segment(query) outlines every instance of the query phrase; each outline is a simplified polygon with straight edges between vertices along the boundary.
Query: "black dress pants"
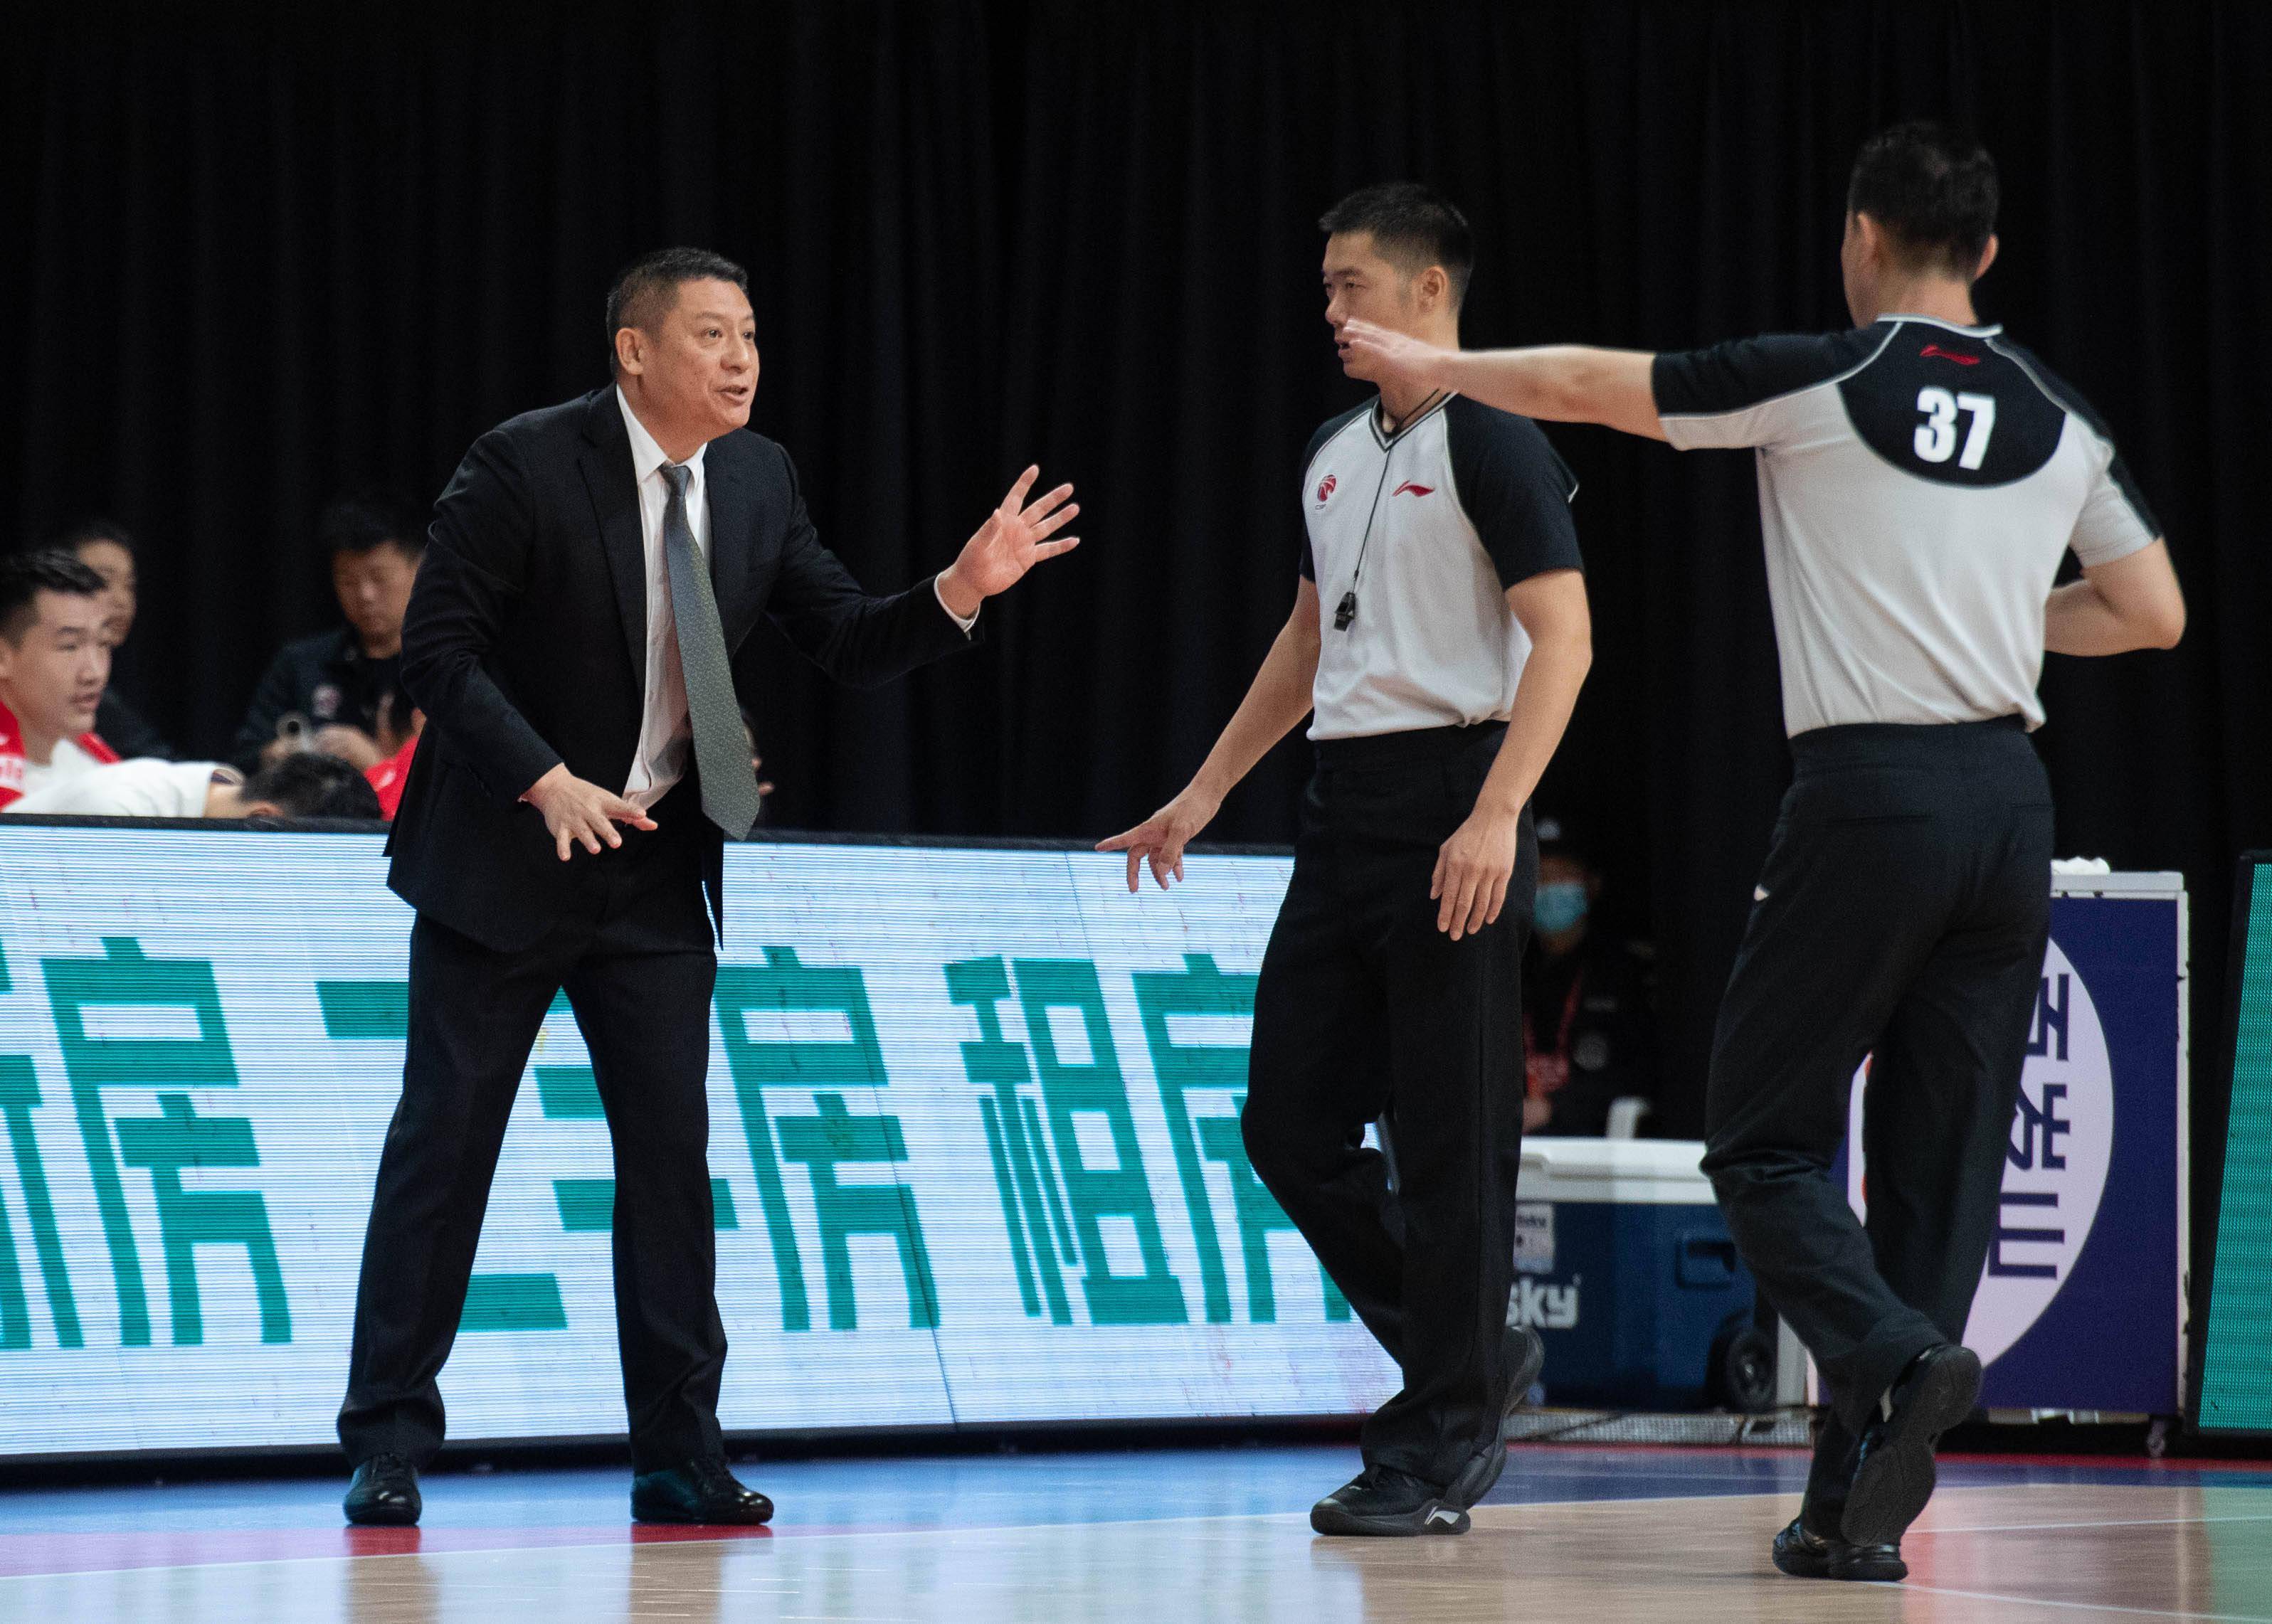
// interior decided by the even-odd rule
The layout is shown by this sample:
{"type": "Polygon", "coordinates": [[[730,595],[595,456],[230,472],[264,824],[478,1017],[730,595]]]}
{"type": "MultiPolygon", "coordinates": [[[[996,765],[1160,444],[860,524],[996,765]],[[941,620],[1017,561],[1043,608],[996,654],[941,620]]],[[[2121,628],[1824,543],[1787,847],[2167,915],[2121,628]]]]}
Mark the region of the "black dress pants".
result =
{"type": "Polygon", "coordinates": [[[1243,1132],[1251,1163],[1369,1329],[1401,1367],[1405,1385],[1365,1423],[1364,1459],[1447,1485],[1479,1449],[1496,1442],[1508,1376],[1504,1360],[1523,1093],[1519,968],[1534,899],[1538,856],[1526,808],[1518,863],[1499,920],[1455,942],[1438,929],[1430,884],[1439,846],[1469,815],[1505,732],[1487,724],[1322,742],[1304,806],[1293,877],[1266,952],[1257,990],[1243,1132]],[[1399,1179],[1392,1194],[1383,1156],[1362,1144],[1367,1125],[1385,1114],[1390,1118],[1399,1179]]]}
{"type": "Polygon", "coordinates": [[[422,914],[410,938],[409,1030],[402,1095],[385,1142],[362,1260],[346,1396],[337,1430],[352,1464],[385,1451],[426,1464],[443,1442],[445,1415],[436,1381],[455,1339],[506,1122],[538,1030],[556,992],[564,991],[589,1052],[615,1156],[613,1255],[621,1364],[635,1471],[665,1468],[721,1448],[716,1406],[727,1345],[716,1303],[706,1083],[715,955],[703,894],[696,798],[683,785],[654,809],[658,832],[623,830],[624,846],[571,857],[583,870],[579,903],[530,949],[496,951],[422,914]]]}
{"type": "Polygon", "coordinates": [[[1835,726],[1793,738],[1796,770],[1719,1016],[1708,1091],[1708,1146],[1704,1162],[1738,1246],[1769,1300],[1813,1354],[1832,1398],[1808,1494],[1810,1516],[1832,1530],[1850,1476],[1855,1440],[1881,1395],[1926,1346],[1961,1340],[1999,1218],[2001,1177],[2049,931],[2052,812],[2047,779],[2018,719],[1963,725],[1835,726]],[[1868,1181],[1867,1225],[1857,1220],[1829,1171],[1846,1135],[1851,1078],[1866,1054],[1872,1056],[1863,1129],[1868,1181]]]}

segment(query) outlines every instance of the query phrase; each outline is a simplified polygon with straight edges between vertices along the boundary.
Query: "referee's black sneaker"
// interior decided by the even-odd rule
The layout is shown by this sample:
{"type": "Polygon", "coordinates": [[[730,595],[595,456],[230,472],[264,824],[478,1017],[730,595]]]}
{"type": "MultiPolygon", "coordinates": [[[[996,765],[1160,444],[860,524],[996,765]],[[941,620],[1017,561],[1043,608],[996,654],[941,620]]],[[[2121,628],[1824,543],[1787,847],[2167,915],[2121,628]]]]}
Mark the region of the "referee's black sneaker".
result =
{"type": "Polygon", "coordinates": [[[1491,1490],[1504,1471],[1513,1417],[1525,1403],[1543,1368],[1545,1353],[1542,1338],[1528,1326],[1509,1326],[1504,1334],[1503,1354],[1509,1374],[1509,1385],[1499,1423],[1492,1441],[1477,1453],[1446,1491],[1446,1502],[1463,1509],[1474,1507],[1491,1490]]]}
{"type": "Polygon", "coordinates": [[[1471,1522],[1465,1509],[1449,1501],[1445,1489],[1392,1467],[1369,1464],[1355,1479],[1313,1506],[1310,1521],[1314,1531],[1321,1535],[1392,1537],[1461,1534],[1469,1530],[1471,1522]]]}
{"type": "Polygon", "coordinates": [[[1791,1576],[1865,1582],[1891,1582],[1905,1578],[1908,1571],[1896,1544],[1854,1546],[1837,1537],[1821,1535],[1806,1527],[1803,1513],[1775,1537],[1771,1557],[1777,1569],[1791,1576]]]}
{"type": "Polygon", "coordinates": [[[1931,1498],[1937,1482],[1933,1451],[1942,1433],[1969,1417],[1982,1383],[1982,1363],[1972,1351],[1953,1344],[1938,1344],[1919,1353],[1881,1401],[1880,1410],[1862,1433],[1855,1471],[1841,1525],[1846,1542],[1857,1546],[1895,1545],[1931,1498]]]}

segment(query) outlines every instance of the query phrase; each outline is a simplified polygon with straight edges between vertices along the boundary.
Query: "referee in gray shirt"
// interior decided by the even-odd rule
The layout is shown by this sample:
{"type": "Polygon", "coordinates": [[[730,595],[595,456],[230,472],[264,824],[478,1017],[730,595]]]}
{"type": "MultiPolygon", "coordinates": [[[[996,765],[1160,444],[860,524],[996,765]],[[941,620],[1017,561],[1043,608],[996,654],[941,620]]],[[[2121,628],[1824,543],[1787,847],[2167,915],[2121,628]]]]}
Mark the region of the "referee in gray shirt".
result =
{"type": "Polygon", "coordinates": [[[2095,656],[2177,643],[2185,605],[2156,525],[2096,415],[2035,357],[1976,318],[1970,287],[1994,259],[1998,180],[1988,153],[1933,125],[1906,124],[1867,142],[1851,177],[1841,266],[1855,329],[1840,334],[1769,337],[1661,356],[1570,346],[1456,355],[1362,325],[1344,334],[1359,375],[1405,389],[1445,388],[1536,418],[1597,422],[1689,448],[1755,448],[1769,583],[1795,771],[1719,1017],[1708,1087],[1707,1170],[1747,1263],[1817,1360],[1832,1397],[1801,1516],[1775,1542],[1776,1566],[1803,1577],[1902,1578],[1899,1539],[1932,1494],[1935,1441],[1973,1408],[1982,1367],[1960,1342],[1998,1219],[2001,1172],[2048,933],[2052,795],[2026,734],[2044,719],[2036,689],[2044,650],[2095,656]],[[1845,1133],[1850,1082],[1865,1054],[1875,1055],[1864,1123],[1872,1188],[1866,1229],[1827,1174],[1845,1133]],[[2053,586],[2070,548],[2082,578],[2053,586]]]}
{"type": "MultiPolygon", "coordinates": [[[[1101,845],[1125,853],[1132,891],[1144,861],[1164,887],[1229,788],[1306,715],[1318,763],[1302,808],[1294,870],[1259,974],[1241,1130],[1254,1170],[1403,1374],[1403,1386],[1365,1422],[1361,1474],[1312,1508],[1312,1528],[1334,1535],[1457,1535],[1506,1465],[1506,1418],[1535,1377],[1543,1349],[1506,1324],[1523,1098],[1519,963],[1530,921],[1538,861],[1529,798],[1561,736],[1590,661],[1590,620],[1570,502],[1576,483],[1534,423],[1443,389],[1388,385],[1312,436],[1296,487],[1308,530],[1291,611],[1242,703],[1189,786],[1150,820],[1101,845]],[[1367,1123],[1390,1118],[1399,1178],[1392,1192],[1383,1156],[1363,1143],[1367,1123]]],[[[1430,344],[1454,346],[1474,250],[1467,222],[1446,199],[1402,183],[1356,192],[1324,216],[1326,317],[1338,336],[1361,317],[1430,344]]]]}

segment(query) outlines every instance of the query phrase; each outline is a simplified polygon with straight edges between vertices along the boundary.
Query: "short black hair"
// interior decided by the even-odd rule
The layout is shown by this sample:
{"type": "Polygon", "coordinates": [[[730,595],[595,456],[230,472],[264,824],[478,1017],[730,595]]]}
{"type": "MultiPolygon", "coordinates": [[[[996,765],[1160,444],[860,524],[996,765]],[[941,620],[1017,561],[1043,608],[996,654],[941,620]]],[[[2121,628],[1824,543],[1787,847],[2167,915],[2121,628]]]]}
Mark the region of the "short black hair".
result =
{"type": "Polygon", "coordinates": [[[423,553],[426,530],[414,507],[393,493],[377,489],[366,489],[346,494],[329,503],[319,515],[316,531],[318,548],[327,560],[345,553],[367,554],[380,546],[392,543],[414,558],[423,553]]]}
{"type": "Polygon", "coordinates": [[[744,267],[712,250],[684,246],[654,250],[634,261],[621,272],[608,294],[605,316],[610,366],[615,365],[615,336],[626,326],[649,332],[675,300],[677,288],[689,281],[714,279],[730,282],[748,295],[748,278],[744,267]]]}
{"type": "Polygon", "coordinates": [[[138,556],[138,547],[131,532],[123,525],[102,516],[89,516],[67,524],[52,535],[47,544],[47,549],[66,551],[75,555],[85,546],[99,542],[110,542],[122,548],[131,556],[138,556]]]}
{"type": "Polygon", "coordinates": [[[1999,201],[1999,185],[1994,160],[1975,138],[1933,122],[1915,121],[1891,127],[1867,139],[1857,155],[1850,182],[1848,212],[1867,214],[1889,234],[1902,261],[1910,267],[1941,269],[1970,281],[1993,234],[1999,201]]]}
{"type": "Polygon", "coordinates": [[[1361,231],[1370,233],[1379,253],[1409,276],[1440,264],[1450,280],[1453,306],[1457,309],[1463,302],[1475,264],[1474,235],[1462,212],[1442,195],[1417,183],[1398,182],[1371,185],[1345,196],[1319,219],[1319,228],[1328,235],[1361,231]]]}
{"type": "Polygon", "coordinates": [[[285,755],[253,774],[242,786],[243,800],[274,804],[284,817],[379,820],[383,813],[376,791],[361,771],[337,757],[310,751],[285,755]]]}
{"type": "Polygon", "coordinates": [[[49,548],[0,557],[0,639],[17,645],[37,620],[36,595],[42,591],[84,597],[101,598],[107,589],[102,577],[71,551],[49,548]]]}

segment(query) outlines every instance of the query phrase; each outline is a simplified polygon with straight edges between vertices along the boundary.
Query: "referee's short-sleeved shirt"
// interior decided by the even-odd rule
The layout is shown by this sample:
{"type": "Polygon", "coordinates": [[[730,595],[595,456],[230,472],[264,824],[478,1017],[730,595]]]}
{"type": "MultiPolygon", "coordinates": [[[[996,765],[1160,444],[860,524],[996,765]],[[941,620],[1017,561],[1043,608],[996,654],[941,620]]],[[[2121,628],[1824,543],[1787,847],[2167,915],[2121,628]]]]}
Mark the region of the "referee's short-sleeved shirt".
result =
{"type": "Polygon", "coordinates": [[[1342,738],[1506,719],[1531,644],[1506,602],[1506,588],[1542,572],[1582,567],[1569,507],[1577,482],[1533,421],[1451,395],[1388,436],[1373,401],[1327,422],[1311,440],[1301,488],[1308,534],[1300,568],[1319,590],[1323,641],[1313,691],[1312,740],[1342,738]],[[1355,619],[1344,630],[1334,628],[1336,606],[1352,591],[1358,600],[1355,619]]]}
{"type": "Polygon", "coordinates": [[[1761,337],[1655,359],[1654,399],[1668,438],[1678,448],[1756,447],[1761,521],[1789,734],[1851,723],[1936,724],[2022,715],[2031,728],[2044,719],[2037,689],[2044,652],[2044,608],[2064,553],[2071,547],[2086,566],[2109,562],[2150,545],[2159,530],[2100,421],[2073,390],[1994,327],[1966,327],[1899,314],[1844,334],[1761,337]]]}

